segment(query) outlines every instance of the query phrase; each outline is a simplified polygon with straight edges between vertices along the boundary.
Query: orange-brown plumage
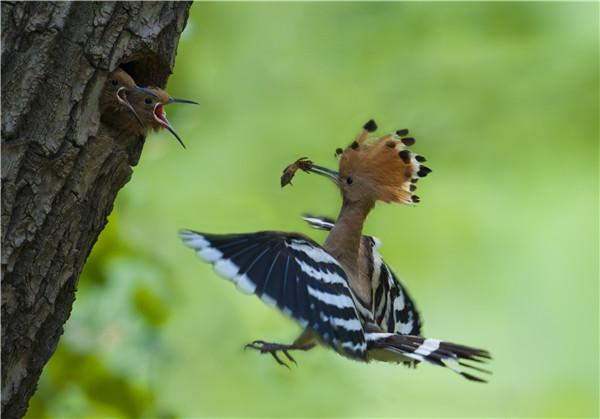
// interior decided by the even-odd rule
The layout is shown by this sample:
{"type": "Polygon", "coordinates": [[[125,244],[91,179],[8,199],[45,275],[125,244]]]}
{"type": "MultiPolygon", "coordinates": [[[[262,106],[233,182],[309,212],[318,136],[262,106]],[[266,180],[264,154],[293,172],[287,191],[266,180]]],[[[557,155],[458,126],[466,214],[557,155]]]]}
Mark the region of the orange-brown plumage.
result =
{"type": "Polygon", "coordinates": [[[403,152],[407,147],[400,141],[395,139],[388,135],[370,142],[362,132],[358,140],[342,152],[339,163],[339,176],[341,180],[351,177],[356,185],[353,191],[348,191],[348,195],[356,199],[369,199],[375,201],[406,203],[413,203],[410,187],[412,178],[416,178],[419,164],[409,151],[403,152]]]}
{"type": "MultiPolygon", "coordinates": [[[[412,193],[416,188],[415,184],[418,178],[426,176],[431,170],[421,165],[425,159],[408,150],[407,146],[414,144],[414,138],[408,136],[408,130],[402,129],[373,140],[369,135],[377,129],[376,122],[369,120],[353,142],[344,150],[338,149],[336,153],[339,159],[339,168],[338,172],[314,164],[309,161],[304,170],[326,176],[334,181],[341,191],[343,199],[342,207],[336,222],[323,246],[332,255],[341,262],[349,276],[349,282],[354,292],[366,301],[370,301],[369,285],[359,273],[361,267],[358,262],[363,223],[377,201],[413,204],[420,202],[420,198],[412,193]]],[[[296,171],[297,162],[285,168],[282,180],[282,186],[290,182],[296,171]]]]}
{"type": "Polygon", "coordinates": [[[128,89],[133,89],[135,86],[135,82],[130,75],[120,68],[117,68],[114,72],[109,75],[107,79],[104,87],[101,93],[100,102],[100,110],[102,114],[108,110],[115,112],[124,110],[123,105],[118,101],[117,96],[119,89],[123,88],[128,89]]]}
{"type": "Polygon", "coordinates": [[[102,121],[124,132],[134,132],[140,129],[141,123],[138,116],[133,108],[127,101],[125,94],[126,92],[137,88],[135,81],[129,74],[119,67],[108,76],[100,96],[100,101],[99,105],[102,121]]]}
{"type": "Polygon", "coordinates": [[[128,100],[139,115],[142,122],[145,133],[151,129],[157,131],[164,127],[158,122],[155,116],[155,109],[159,107],[163,103],[161,99],[161,90],[153,87],[145,88],[154,94],[154,96],[146,92],[138,91],[128,91],[126,94],[128,100]]]}
{"type": "Polygon", "coordinates": [[[170,102],[171,98],[169,94],[164,90],[157,87],[149,87],[149,89],[153,91],[158,97],[160,102],[164,104],[168,104],[170,102]]]}
{"type": "MultiPolygon", "coordinates": [[[[335,152],[339,159],[339,171],[335,172],[320,166],[316,166],[311,163],[309,170],[303,169],[326,175],[333,179],[341,191],[345,202],[350,203],[360,203],[362,207],[371,209],[377,201],[389,203],[395,202],[406,204],[412,204],[420,202],[419,197],[413,194],[418,178],[426,176],[432,170],[420,164],[426,160],[421,156],[414,154],[406,147],[415,143],[414,137],[407,137],[409,130],[403,129],[376,139],[371,139],[369,134],[376,129],[375,121],[369,121],[350,145],[345,150],[339,149],[335,152]]],[[[295,165],[290,165],[284,172],[286,179],[282,186],[290,182],[295,173],[288,170],[295,165]]]]}

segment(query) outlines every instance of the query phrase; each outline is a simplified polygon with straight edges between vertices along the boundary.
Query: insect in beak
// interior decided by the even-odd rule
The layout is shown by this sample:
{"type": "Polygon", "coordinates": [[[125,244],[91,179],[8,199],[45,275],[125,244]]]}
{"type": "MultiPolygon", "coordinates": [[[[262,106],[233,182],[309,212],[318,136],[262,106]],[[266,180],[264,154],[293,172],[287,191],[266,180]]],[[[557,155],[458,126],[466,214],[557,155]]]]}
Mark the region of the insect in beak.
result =
{"type": "Polygon", "coordinates": [[[329,177],[336,183],[338,182],[338,172],[332,170],[318,165],[314,165],[312,161],[307,159],[306,157],[302,157],[286,167],[283,171],[281,178],[281,186],[283,187],[291,183],[291,181],[299,169],[305,172],[310,173],[314,173],[329,177]]]}
{"type": "Polygon", "coordinates": [[[166,117],[166,113],[163,108],[163,103],[157,103],[154,108],[153,114],[156,121],[163,127],[170,131],[175,137],[185,150],[186,146],[185,145],[175,130],[166,117]]]}
{"type": "Polygon", "coordinates": [[[312,165],[312,161],[311,161],[306,157],[302,157],[286,167],[283,171],[280,181],[281,187],[285,187],[288,184],[292,184],[291,181],[295,175],[296,171],[300,169],[307,173],[312,165]]]}

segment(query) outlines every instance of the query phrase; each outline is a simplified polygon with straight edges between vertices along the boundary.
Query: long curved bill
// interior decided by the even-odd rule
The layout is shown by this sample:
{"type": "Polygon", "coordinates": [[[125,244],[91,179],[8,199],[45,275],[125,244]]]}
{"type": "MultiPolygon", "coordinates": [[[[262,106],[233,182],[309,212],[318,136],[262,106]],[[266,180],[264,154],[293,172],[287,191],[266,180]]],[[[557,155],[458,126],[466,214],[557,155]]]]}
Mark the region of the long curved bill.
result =
{"type": "Polygon", "coordinates": [[[324,176],[329,178],[335,182],[339,181],[338,180],[339,173],[338,172],[328,168],[321,166],[313,164],[312,164],[310,168],[308,168],[308,171],[317,174],[324,176]]]}
{"type": "Polygon", "coordinates": [[[173,103],[183,103],[199,105],[200,104],[196,102],[191,100],[184,99],[172,98],[170,97],[168,101],[168,104],[173,103]]]}
{"type": "Polygon", "coordinates": [[[121,104],[125,106],[134,116],[142,128],[144,125],[140,117],[135,110],[128,100],[125,93],[127,89],[124,87],[120,87],[117,92],[116,95],[117,101],[121,104]]]}
{"type": "Polygon", "coordinates": [[[185,150],[186,146],[185,145],[177,133],[174,128],[168,120],[165,112],[161,103],[156,103],[153,114],[156,121],[160,123],[163,128],[165,128],[171,132],[182,146],[185,150]]]}
{"type": "Polygon", "coordinates": [[[165,125],[163,126],[172,133],[184,149],[186,149],[186,147],[185,145],[170,123],[167,125],[165,125]]]}

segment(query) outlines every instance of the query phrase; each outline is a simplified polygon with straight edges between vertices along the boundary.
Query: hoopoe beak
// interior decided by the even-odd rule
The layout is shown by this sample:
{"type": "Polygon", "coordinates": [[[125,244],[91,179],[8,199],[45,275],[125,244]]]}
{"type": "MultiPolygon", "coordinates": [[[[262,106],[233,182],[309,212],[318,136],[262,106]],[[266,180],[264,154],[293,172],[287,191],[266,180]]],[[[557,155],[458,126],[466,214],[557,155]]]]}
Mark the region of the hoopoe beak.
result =
{"type": "Polygon", "coordinates": [[[166,117],[166,113],[163,108],[163,103],[157,103],[154,108],[153,116],[158,123],[163,127],[170,131],[175,137],[185,150],[186,146],[185,145],[171,124],[166,117]]]}
{"type": "Polygon", "coordinates": [[[181,99],[169,97],[168,104],[173,103],[183,103],[199,105],[200,104],[194,101],[185,99],[181,99]]]}
{"type": "Polygon", "coordinates": [[[136,84],[133,88],[133,89],[149,95],[155,98],[160,99],[160,97],[156,92],[151,89],[147,88],[137,85],[136,84]]]}
{"type": "Polygon", "coordinates": [[[308,171],[317,174],[327,177],[334,181],[336,183],[337,183],[339,178],[339,174],[338,172],[319,165],[312,164],[308,171]]]}
{"type": "Polygon", "coordinates": [[[131,105],[126,96],[126,90],[128,90],[124,87],[120,87],[117,92],[116,95],[117,101],[121,104],[125,106],[134,116],[140,125],[141,126],[143,127],[144,125],[141,119],[137,113],[132,105],[131,105]]]}

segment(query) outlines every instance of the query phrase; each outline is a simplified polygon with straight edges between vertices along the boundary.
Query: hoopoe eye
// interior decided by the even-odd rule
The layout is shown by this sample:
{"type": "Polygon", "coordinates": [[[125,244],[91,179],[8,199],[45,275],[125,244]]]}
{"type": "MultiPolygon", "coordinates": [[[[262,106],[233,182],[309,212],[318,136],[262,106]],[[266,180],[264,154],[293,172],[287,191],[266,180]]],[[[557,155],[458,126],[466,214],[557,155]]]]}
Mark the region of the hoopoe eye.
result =
{"type": "Polygon", "coordinates": [[[346,178],[346,181],[348,185],[351,185],[353,182],[353,178],[350,176],[346,178]]]}
{"type": "Polygon", "coordinates": [[[150,98],[145,98],[144,103],[149,105],[152,104],[152,99],[150,98]]]}
{"type": "Polygon", "coordinates": [[[111,85],[116,87],[118,85],[118,81],[115,79],[114,79],[110,81],[111,85]]]}

